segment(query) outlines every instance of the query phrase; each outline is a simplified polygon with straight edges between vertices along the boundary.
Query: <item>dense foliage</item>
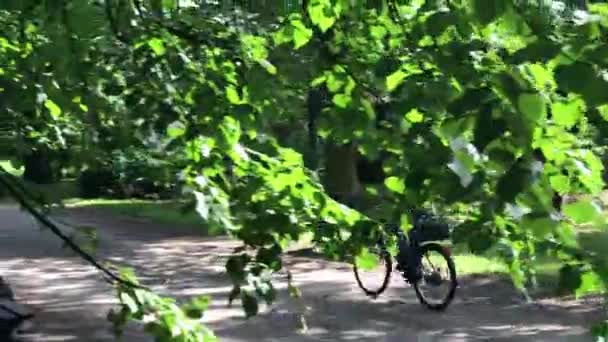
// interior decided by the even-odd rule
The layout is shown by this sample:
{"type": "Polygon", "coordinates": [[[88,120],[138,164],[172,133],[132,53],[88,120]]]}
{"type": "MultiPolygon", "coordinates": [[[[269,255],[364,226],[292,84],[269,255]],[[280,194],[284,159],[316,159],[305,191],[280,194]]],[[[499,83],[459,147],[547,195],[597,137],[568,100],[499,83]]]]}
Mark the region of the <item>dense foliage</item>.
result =
{"type": "MultiPolygon", "coordinates": [[[[374,219],[338,203],[326,193],[317,173],[306,168],[301,154],[280,144],[302,146],[292,142],[305,127],[307,96],[312,87],[325,87],[331,100],[318,120],[318,134],[328,146],[350,144],[371,160],[383,154],[384,188],[365,187],[365,197],[385,204],[384,218],[407,223],[406,209],[433,204],[446,212],[466,206],[464,221],[456,229],[456,239],[467,242],[474,253],[497,247],[509,263],[514,283],[523,290],[534,273],[534,256],[551,253],[563,261],[563,273],[576,279],[570,288],[581,295],[589,288],[608,285],[608,266],[579,248],[573,226],[583,224],[606,225],[594,197],[604,188],[601,159],[608,130],[608,3],[592,3],[586,10],[555,1],[454,0],[379,1],[362,4],[345,0],[311,0],[302,5],[295,1],[271,5],[224,8],[203,1],[27,0],[0,4],[0,108],[3,121],[15,124],[14,150],[5,152],[24,157],[40,150],[73,149],[85,163],[95,164],[94,158],[131,145],[155,151],[182,168],[179,178],[199,213],[209,226],[223,229],[249,247],[234,255],[226,266],[248,316],[256,314],[259,300],[273,301],[274,291],[269,276],[281,268],[280,254],[288,243],[310,233],[328,256],[345,259],[361,254],[379,227],[374,219]],[[557,215],[550,201],[554,193],[580,195],[579,200],[564,207],[565,218],[557,215]]],[[[208,341],[210,334],[193,323],[205,306],[200,300],[193,305],[196,315],[150,293],[118,287],[122,308],[114,321],[143,320],[159,340],[208,341]]]]}

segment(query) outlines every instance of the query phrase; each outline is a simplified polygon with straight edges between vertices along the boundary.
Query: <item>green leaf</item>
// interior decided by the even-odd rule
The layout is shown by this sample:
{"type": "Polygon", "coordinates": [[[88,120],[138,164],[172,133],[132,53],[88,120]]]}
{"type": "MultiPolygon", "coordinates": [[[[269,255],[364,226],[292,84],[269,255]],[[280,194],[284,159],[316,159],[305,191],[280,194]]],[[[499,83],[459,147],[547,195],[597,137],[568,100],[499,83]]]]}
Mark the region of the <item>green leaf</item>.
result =
{"type": "Polygon", "coordinates": [[[58,118],[62,113],[61,109],[56,103],[49,99],[48,99],[44,101],[44,105],[49,111],[49,112],[54,119],[58,118]]]}
{"type": "Polygon", "coordinates": [[[241,42],[246,53],[251,56],[252,60],[259,62],[259,61],[267,59],[268,55],[268,51],[266,47],[267,42],[264,37],[256,36],[247,34],[241,36],[241,42]]]}
{"type": "Polygon", "coordinates": [[[392,176],[385,179],[384,183],[387,188],[393,192],[400,194],[404,194],[405,192],[405,183],[404,179],[393,176],[392,176]]]}
{"type": "Polygon", "coordinates": [[[294,47],[296,50],[302,47],[308,43],[311,39],[313,35],[313,31],[305,26],[300,20],[291,20],[291,24],[293,28],[293,35],[294,47]]]}
{"type": "Polygon", "coordinates": [[[406,118],[409,122],[414,123],[418,123],[423,121],[425,119],[424,118],[423,114],[418,111],[419,110],[415,108],[411,110],[406,114],[406,118]]]}
{"type": "Polygon", "coordinates": [[[308,10],[309,16],[312,22],[319,27],[322,32],[325,32],[336,23],[336,18],[332,16],[333,8],[330,0],[311,0],[308,4],[308,10]]]}
{"type": "Polygon", "coordinates": [[[360,254],[356,256],[355,261],[357,267],[363,270],[371,270],[377,267],[379,263],[379,257],[376,253],[371,253],[368,248],[363,248],[360,254]]]}
{"type": "Polygon", "coordinates": [[[520,290],[525,290],[525,274],[522,268],[521,261],[520,263],[519,259],[513,259],[509,264],[509,272],[514,285],[514,286],[520,290]]]}
{"type": "Polygon", "coordinates": [[[334,95],[332,100],[334,104],[338,107],[343,109],[348,108],[349,104],[353,101],[350,95],[346,94],[337,94],[335,95],[334,95]]]}
{"type": "Polygon", "coordinates": [[[378,25],[374,25],[370,27],[370,32],[373,38],[374,37],[376,39],[383,39],[388,33],[387,29],[383,26],[378,25]]]}
{"type": "Polygon", "coordinates": [[[406,73],[401,70],[397,70],[390,75],[386,78],[386,87],[388,91],[392,91],[396,89],[398,86],[402,84],[406,77],[406,73]]]}
{"type": "Polygon", "coordinates": [[[537,122],[542,119],[546,119],[547,109],[546,104],[543,98],[540,94],[534,93],[524,93],[519,95],[518,100],[518,109],[526,118],[532,122],[537,122]]]}
{"type": "Polygon", "coordinates": [[[166,53],[166,49],[163,40],[158,38],[153,38],[149,40],[148,39],[147,44],[153,51],[157,56],[162,56],[166,53]]]}
{"type": "Polygon", "coordinates": [[[326,78],[325,80],[329,91],[333,93],[337,92],[344,86],[345,82],[344,77],[343,78],[341,74],[332,73],[328,73],[326,78]]]}
{"type": "Polygon", "coordinates": [[[168,126],[167,131],[168,136],[172,138],[176,138],[180,137],[185,134],[186,130],[186,126],[180,121],[175,121],[168,126]]]}
{"type": "Polygon", "coordinates": [[[589,271],[582,274],[580,278],[581,280],[580,284],[578,288],[576,288],[575,295],[577,299],[584,295],[601,292],[604,288],[601,277],[596,273],[592,271],[589,271]]]}
{"type": "Polygon", "coordinates": [[[278,74],[277,73],[277,68],[267,60],[263,60],[259,62],[269,74],[274,75],[278,74]]]}
{"type": "Polygon", "coordinates": [[[134,314],[138,312],[139,308],[135,300],[127,293],[121,293],[120,295],[120,299],[122,304],[126,305],[132,314],[134,314]]]}
{"type": "Polygon", "coordinates": [[[564,214],[578,224],[589,223],[594,221],[601,217],[602,213],[601,207],[593,201],[589,200],[579,200],[579,201],[565,205],[563,209],[564,214]]]}
{"type": "Polygon", "coordinates": [[[520,225],[524,229],[528,229],[532,231],[535,236],[541,239],[545,238],[554,231],[557,226],[559,222],[548,217],[542,218],[533,218],[525,216],[520,225]]]}
{"type": "Polygon", "coordinates": [[[199,296],[194,298],[188,303],[184,305],[183,309],[186,314],[189,318],[195,319],[199,319],[203,317],[204,312],[208,307],[211,299],[207,296],[199,296]]]}
{"type": "Polygon", "coordinates": [[[553,103],[551,109],[554,122],[566,128],[570,128],[576,124],[584,115],[584,109],[585,105],[583,101],[578,99],[567,102],[559,102],[553,103]]]}
{"type": "Polygon", "coordinates": [[[593,65],[581,62],[577,62],[569,65],[560,65],[555,70],[555,79],[560,89],[565,92],[571,92],[581,94],[589,107],[602,105],[608,103],[608,80],[597,72],[593,65]]]}
{"type": "Polygon", "coordinates": [[[570,178],[564,175],[555,175],[550,177],[550,183],[552,188],[559,193],[563,195],[563,194],[567,194],[570,190],[570,178]]]}
{"type": "Polygon", "coordinates": [[[227,99],[233,104],[240,104],[243,102],[242,101],[237,90],[235,86],[231,85],[228,85],[225,90],[227,99]]]}

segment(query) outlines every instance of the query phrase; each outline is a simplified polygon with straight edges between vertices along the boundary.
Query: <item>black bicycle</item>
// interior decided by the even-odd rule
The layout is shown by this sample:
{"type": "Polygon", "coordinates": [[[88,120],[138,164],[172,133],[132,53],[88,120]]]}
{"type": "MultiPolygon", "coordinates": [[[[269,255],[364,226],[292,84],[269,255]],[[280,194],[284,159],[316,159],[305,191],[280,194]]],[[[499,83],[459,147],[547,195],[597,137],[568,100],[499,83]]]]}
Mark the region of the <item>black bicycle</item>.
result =
{"type": "MultiPolygon", "coordinates": [[[[430,309],[439,311],[443,310],[450,304],[454,297],[456,288],[458,286],[455,266],[449,245],[449,226],[434,219],[429,215],[423,214],[415,218],[413,227],[406,235],[398,225],[385,225],[385,232],[397,235],[398,247],[398,253],[395,259],[396,263],[396,268],[401,274],[404,280],[414,287],[417,297],[421,303],[430,309]],[[443,267],[437,266],[442,261],[446,263],[443,267]],[[434,293],[438,295],[436,300],[431,297],[434,293]],[[445,286],[443,292],[441,286],[445,286]]],[[[359,287],[368,295],[375,298],[385,291],[388,286],[393,270],[393,258],[387,248],[387,236],[383,235],[370,251],[378,256],[383,270],[383,277],[381,281],[375,280],[380,285],[375,287],[366,283],[365,271],[354,263],[354,272],[359,287]]]]}

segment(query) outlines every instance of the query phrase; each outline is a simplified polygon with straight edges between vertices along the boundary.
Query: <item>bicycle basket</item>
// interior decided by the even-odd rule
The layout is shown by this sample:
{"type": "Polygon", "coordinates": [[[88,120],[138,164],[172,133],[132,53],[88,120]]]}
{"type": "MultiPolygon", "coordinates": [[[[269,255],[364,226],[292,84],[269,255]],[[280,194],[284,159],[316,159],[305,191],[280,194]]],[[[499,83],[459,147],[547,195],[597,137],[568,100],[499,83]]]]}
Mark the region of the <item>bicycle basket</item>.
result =
{"type": "Polygon", "coordinates": [[[434,241],[445,240],[450,238],[450,226],[445,223],[434,221],[427,221],[419,226],[417,234],[417,238],[419,242],[434,241]]]}

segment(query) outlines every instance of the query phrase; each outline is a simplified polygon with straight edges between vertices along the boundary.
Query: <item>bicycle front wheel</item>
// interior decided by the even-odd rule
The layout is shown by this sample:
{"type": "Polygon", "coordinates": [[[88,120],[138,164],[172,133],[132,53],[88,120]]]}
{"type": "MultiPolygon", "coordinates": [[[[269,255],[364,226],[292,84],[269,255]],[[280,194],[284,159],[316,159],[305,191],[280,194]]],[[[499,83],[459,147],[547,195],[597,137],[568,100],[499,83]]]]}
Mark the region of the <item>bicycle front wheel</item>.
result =
{"type": "Polygon", "coordinates": [[[389,284],[392,272],[392,259],[390,254],[384,249],[379,246],[370,251],[378,256],[379,262],[373,269],[364,269],[361,267],[357,267],[357,263],[355,262],[353,267],[356,280],[358,285],[364,292],[368,296],[376,297],[385,291],[389,284]]]}
{"type": "Polygon", "coordinates": [[[421,279],[413,284],[417,297],[422,304],[433,310],[440,311],[445,309],[451,302],[454,297],[457,284],[455,264],[448,249],[438,244],[432,243],[421,247],[421,253],[422,257],[421,264],[421,279]]]}

